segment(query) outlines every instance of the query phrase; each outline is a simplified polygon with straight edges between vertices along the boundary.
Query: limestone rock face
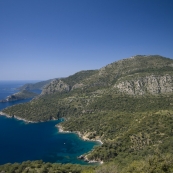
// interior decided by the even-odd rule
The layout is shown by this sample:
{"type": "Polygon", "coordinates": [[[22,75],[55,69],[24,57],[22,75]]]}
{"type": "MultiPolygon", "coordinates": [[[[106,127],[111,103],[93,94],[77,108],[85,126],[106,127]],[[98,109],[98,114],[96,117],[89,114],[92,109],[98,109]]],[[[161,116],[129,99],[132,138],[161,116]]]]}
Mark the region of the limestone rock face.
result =
{"type": "Polygon", "coordinates": [[[155,95],[156,94],[163,94],[172,93],[173,91],[173,76],[166,74],[168,75],[160,76],[152,75],[150,76],[142,77],[135,79],[128,80],[122,81],[115,85],[114,87],[118,88],[120,92],[122,92],[131,95],[140,95],[147,94],[147,93],[155,95]]]}
{"type": "Polygon", "coordinates": [[[76,84],[72,87],[72,90],[79,88],[81,88],[85,85],[81,83],[78,83],[76,84]]]}
{"type": "Polygon", "coordinates": [[[41,94],[41,95],[50,94],[57,92],[70,91],[71,89],[71,87],[67,84],[61,80],[60,79],[56,79],[54,80],[49,84],[45,86],[41,94]]]}

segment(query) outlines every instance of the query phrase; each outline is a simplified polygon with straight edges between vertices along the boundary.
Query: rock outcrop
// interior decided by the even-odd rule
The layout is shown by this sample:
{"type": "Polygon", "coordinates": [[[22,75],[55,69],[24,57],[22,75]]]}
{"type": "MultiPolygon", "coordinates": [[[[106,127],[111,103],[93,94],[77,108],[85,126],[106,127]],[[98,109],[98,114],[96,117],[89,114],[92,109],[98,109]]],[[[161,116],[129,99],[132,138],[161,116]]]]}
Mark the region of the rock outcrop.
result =
{"type": "Polygon", "coordinates": [[[56,79],[54,80],[44,87],[42,91],[41,95],[50,94],[52,94],[56,92],[70,91],[71,89],[71,87],[67,84],[61,80],[60,79],[56,79]]]}
{"type": "Polygon", "coordinates": [[[85,85],[81,83],[76,83],[72,88],[72,90],[79,88],[81,88],[85,85]]]}
{"type": "Polygon", "coordinates": [[[168,74],[166,75],[161,76],[153,75],[149,76],[141,77],[135,79],[127,80],[122,81],[115,85],[114,87],[118,88],[119,91],[130,95],[138,95],[151,94],[155,95],[156,94],[163,94],[172,93],[173,91],[173,76],[172,76],[168,74]]]}

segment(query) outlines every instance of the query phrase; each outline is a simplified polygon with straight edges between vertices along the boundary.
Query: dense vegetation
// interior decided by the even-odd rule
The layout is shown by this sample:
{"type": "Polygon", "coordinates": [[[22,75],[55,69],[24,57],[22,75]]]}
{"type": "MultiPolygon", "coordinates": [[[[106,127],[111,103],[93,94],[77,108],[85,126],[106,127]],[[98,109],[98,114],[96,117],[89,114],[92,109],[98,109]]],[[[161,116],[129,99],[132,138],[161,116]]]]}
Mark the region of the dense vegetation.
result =
{"type": "MultiPolygon", "coordinates": [[[[108,165],[97,168],[85,169],[81,168],[80,172],[104,172],[103,170],[116,169],[121,172],[172,172],[172,161],[169,155],[173,155],[173,92],[166,93],[135,95],[132,96],[119,91],[115,86],[120,81],[127,81],[138,77],[142,78],[146,76],[155,75],[168,75],[173,76],[173,60],[159,56],[141,56],[141,55],[113,63],[99,70],[91,71],[83,71],[61,80],[73,88],[74,85],[81,84],[78,88],[60,92],[58,90],[53,94],[42,95],[38,98],[28,103],[12,106],[2,111],[11,116],[14,115],[33,121],[46,121],[52,119],[57,119],[63,117],[67,120],[61,124],[64,130],[73,131],[79,131],[89,139],[102,139],[103,145],[97,147],[85,157],[91,160],[103,161],[106,163],[112,163],[112,165],[108,165]],[[159,150],[159,154],[155,153],[159,150]]],[[[172,85],[173,81],[169,79],[166,84],[172,85]]],[[[42,162],[42,165],[47,164],[42,162]]]]}
{"type": "Polygon", "coordinates": [[[52,81],[51,79],[49,80],[43,81],[35,83],[34,84],[30,83],[24,85],[18,88],[20,90],[38,90],[38,89],[42,90],[44,86],[52,81]]]}
{"type": "Polygon", "coordinates": [[[18,99],[22,99],[31,98],[36,96],[39,95],[35,93],[27,90],[23,90],[15,94],[12,95],[14,96],[18,99]]]}
{"type": "Polygon", "coordinates": [[[91,105],[88,110],[93,110],[91,114],[85,113],[79,117],[73,117],[70,121],[66,121],[62,124],[65,130],[72,131],[79,131],[84,134],[88,134],[88,138],[100,138],[103,140],[104,144],[98,147],[92,152],[88,156],[89,159],[108,161],[111,161],[112,159],[121,160],[125,157],[133,160],[135,158],[140,158],[148,154],[153,152],[158,146],[162,152],[173,153],[173,137],[172,139],[173,131],[173,110],[171,105],[169,104],[173,102],[172,97],[146,97],[141,97],[135,98],[126,96],[120,97],[107,96],[98,98],[98,101],[91,105]]]}
{"type": "Polygon", "coordinates": [[[27,90],[23,90],[19,92],[11,95],[6,98],[7,99],[1,100],[0,101],[1,102],[5,102],[19,100],[23,100],[24,99],[36,97],[38,94],[35,93],[27,90]]]}
{"type": "Polygon", "coordinates": [[[84,170],[88,170],[93,169],[96,167],[85,166],[69,164],[57,164],[46,163],[42,161],[28,161],[21,163],[22,164],[16,163],[12,164],[8,163],[4,165],[0,166],[0,170],[2,173],[2,171],[10,173],[36,173],[34,172],[43,173],[48,173],[46,172],[55,173],[53,172],[60,173],[70,173],[68,172],[75,173],[80,173],[84,170]]]}
{"type": "Polygon", "coordinates": [[[78,72],[73,75],[72,75],[67,78],[63,78],[60,80],[62,80],[66,83],[71,86],[75,85],[75,84],[80,82],[85,79],[86,79],[93,75],[98,71],[96,70],[88,70],[86,71],[82,71],[78,72]]]}
{"type": "Polygon", "coordinates": [[[154,153],[156,154],[145,157],[141,160],[136,160],[127,165],[123,167],[122,167],[113,162],[108,163],[100,166],[84,166],[72,164],[61,164],[53,163],[55,164],[50,163],[46,163],[41,161],[27,161],[20,164],[18,163],[11,164],[9,163],[4,165],[0,165],[0,169],[1,173],[6,173],[4,172],[11,173],[36,173],[34,172],[41,173],[172,173],[173,171],[173,159],[170,154],[164,155],[160,155],[160,153],[154,153]]]}

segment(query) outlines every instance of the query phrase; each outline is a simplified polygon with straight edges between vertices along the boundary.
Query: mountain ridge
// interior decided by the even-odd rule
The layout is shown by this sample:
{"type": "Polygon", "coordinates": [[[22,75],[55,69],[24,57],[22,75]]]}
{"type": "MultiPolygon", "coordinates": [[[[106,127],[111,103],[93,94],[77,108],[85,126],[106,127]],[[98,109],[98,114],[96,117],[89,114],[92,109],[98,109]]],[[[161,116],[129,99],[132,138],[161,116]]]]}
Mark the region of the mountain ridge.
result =
{"type": "MultiPolygon", "coordinates": [[[[171,71],[173,66],[173,62],[171,59],[167,58],[157,55],[152,56],[152,55],[147,56],[147,55],[143,56],[141,55],[137,55],[132,57],[121,60],[120,61],[114,62],[103,67],[98,70],[86,71],[79,72],[66,78],[63,78],[59,80],[58,79],[54,80],[54,87],[55,89],[55,85],[59,85],[55,90],[53,93],[57,91],[57,92],[68,91],[78,88],[82,88],[96,86],[110,86],[114,83],[119,79],[124,76],[145,72],[149,71],[149,73],[156,74],[154,73],[158,72],[158,68],[162,70],[163,72],[166,71],[166,72],[171,71]],[[72,78],[76,75],[80,75],[82,73],[87,73],[89,74],[86,79],[86,77],[82,78],[75,83],[74,82],[74,81],[69,84],[68,85],[69,80],[67,79],[72,78]],[[66,88],[63,88],[63,84],[64,86],[66,88]],[[157,62],[156,64],[156,60],[157,58],[157,62]],[[60,86],[62,87],[60,90],[60,86]]],[[[49,83],[44,90],[42,94],[46,93],[46,89],[50,90],[52,90],[48,88],[51,87],[51,83],[49,83]]],[[[52,92],[47,92],[50,93],[52,92]]]]}
{"type": "Polygon", "coordinates": [[[33,90],[39,90],[37,89],[42,90],[44,86],[51,82],[53,79],[49,79],[49,80],[37,82],[38,83],[28,83],[16,89],[21,90],[30,90],[28,91],[33,90]]]}
{"type": "Polygon", "coordinates": [[[31,121],[46,121],[63,117],[67,120],[61,123],[61,125],[65,131],[79,131],[82,135],[86,135],[90,139],[101,139],[104,145],[97,147],[91,152],[85,156],[89,160],[95,160],[107,162],[113,161],[117,163],[122,163],[126,164],[155,152],[157,149],[162,153],[173,153],[173,107],[173,60],[171,59],[156,55],[142,56],[144,55],[138,55],[133,57],[112,63],[98,70],[79,72],[66,78],[57,79],[48,84],[43,90],[44,91],[39,97],[28,103],[15,106],[2,110],[9,115],[15,115],[31,121]]]}

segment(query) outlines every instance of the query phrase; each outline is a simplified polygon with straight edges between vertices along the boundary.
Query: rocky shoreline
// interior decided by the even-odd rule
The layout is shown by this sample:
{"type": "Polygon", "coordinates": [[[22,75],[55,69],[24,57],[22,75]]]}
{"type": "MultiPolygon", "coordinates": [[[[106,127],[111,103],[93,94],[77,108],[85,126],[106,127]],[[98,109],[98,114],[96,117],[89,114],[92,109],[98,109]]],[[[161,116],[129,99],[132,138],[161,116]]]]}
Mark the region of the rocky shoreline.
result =
{"type": "Polygon", "coordinates": [[[0,115],[5,116],[8,118],[13,118],[24,121],[24,122],[29,123],[37,123],[37,122],[24,119],[24,118],[17,117],[16,115],[11,116],[1,111],[0,114],[0,115]]]}
{"type": "MultiPolygon", "coordinates": [[[[59,130],[60,133],[75,133],[81,138],[85,141],[96,141],[100,143],[102,145],[103,143],[100,139],[96,140],[98,139],[93,140],[95,139],[90,139],[85,135],[81,134],[81,132],[77,131],[64,131],[62,126],[58,124],[56,126],[59,130]]],[[[39,122],[27,120],[23,118],[21,118],[15,115],[11,116],[1,111],[0,112],[0,116],[6,116],[8,118],[15,118],[15,119],[24,121],[26,123],[37,123],[39,122]]],[[[82,155],[81,155],[77,158],[83,160],[86,162],[91,163],[98,163],[102,164],[103,162],[104,161],[90,160],[86,157],[88,156],[84,154],[82,155]]]]}
{"type": "Polygon", "coordinates": [[[82,135],[79,131],[64,131],[61,125],[57,124],[56,126],[59,130],[59,132],[64,133],[74,133],[78,134],[80,138],[81,138],[85,141],[94,141],[99,142],[102,146],[103,142],[99,139],[89,139],[86,135],[82,135]]]}
{"type": "MultiPolygon", "coordinates": [[[[86,135],[82,135],[79,131],[64,131],[62,126],[58,124],[56,126],[59,130],[60,133],[75,133],[81,138],[85,141],[96,141],[100,143],[102,146],[103,142],[100,140],[96,140],[87,138],[87,136],[86,135]]],[[[85,162],[92,163],[98,163],[103,164],[103,161],[91,160],[90,160],[86,157],[88,156],[84,154],[79,156],[78,155],[78,159],[84,160],[85,162]]]]}

